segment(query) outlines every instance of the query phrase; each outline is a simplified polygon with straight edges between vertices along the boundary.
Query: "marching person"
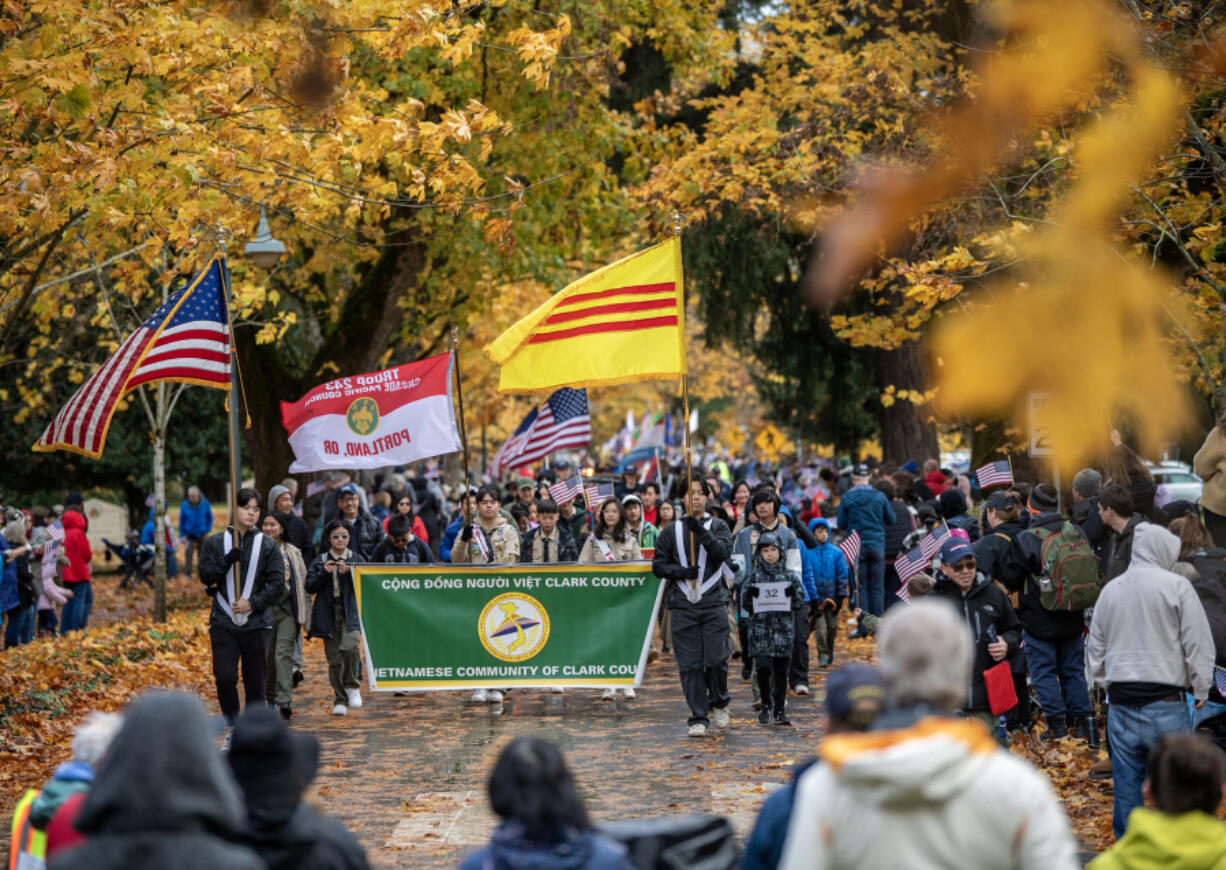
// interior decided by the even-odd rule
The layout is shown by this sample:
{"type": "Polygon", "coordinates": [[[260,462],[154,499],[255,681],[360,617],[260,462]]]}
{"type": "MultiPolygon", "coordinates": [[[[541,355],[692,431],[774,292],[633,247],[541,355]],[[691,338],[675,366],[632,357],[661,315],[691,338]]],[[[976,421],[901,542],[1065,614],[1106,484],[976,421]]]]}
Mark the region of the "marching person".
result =
{"type": "Polygon", "coordinates": [[[274,511],[265,514],[261,521],[261,531],[279,546],[284,566],[283,594],[271,604],[272,628],[268,651],[268,674],[266,698],[275,703],[282,718],[288,720],[292,715],[292,698],[295,646],[300,634],[300,627],[308,624],[309,616],[305,587],[306,567],[301,551],[288,541],[289,517],[282,512],[274,511]]]}
{"type": "Polygon", "coordinates": [[[310,564],[305,585],[306,591],[315,595],[310,621],[309,637],[323,638],[329,673],[329,680],[334,693],[333,715],[347,715],[349,708],[360,708],[362,704],[359,686],[359,642],[360,622],[351,567],[359,559],[349,546],[349,532],[341,517],[328,522],[323,531],[323,551],[310,564]]]}
{"type": "Polygon", "coordinates": [[[543,499],[537,502],[538,525],[521,536],[520,561],[526,563],[543,564],[577,561],[578,555],[577,547],[572,537],[559,523],[559,507],[552,499],[543,499]]]}
{"type": "Polygon", "coordinates": [[[833,663],[834,647],[838,632],[838,616],[848,596],[848,569],[845,555],[837,546],[829,542],[830,532],[829,523],[825,518],[817,517],[808,522],[818,545],[803,552],[804,566],[802,580],[813,587],[806,592],[810,600],[808,619],[815,637],[819,668],[829,667],[833,663]]]}
{"type": "Polygon", "coordinates": [[[806,601],[800,573],[784,563],[782,539],[776,530],[761,533],[757,540],[754,560],[742,589],[742,607],[749,612],[746,655],[752,659],[762,700],[758,721],[763,724],[790,725],[785,709],[788,686],[788,671],[793,655],[795,615],[803,610],[806,601]],[[783,610],[768,610],[763,606],[772,595],[782,597],[788,606],[783,610]]]}
{"type": "MultiPolygon", "coordinates": [[[[491,484],[478,488],[476,495],[477,516],[475,522],[465,521],[451,552],[451,561],[455,564],[512,564],[520,560],[520,532],[500,511],[501,503],[497,488],[491,484]]],[[[473,692],[472,701],[479,703],[502,703],[503,693],[495,689],[478,688],[473,692]]]]}
{"type": "Polygon", "coordinates": [[[247,706],[264,703],[267,677],[267,649],[272,630],[271,605],[284,595],[285,566],[278,544],[256,528],[261,508],[259,493],[254,488],[243,488],[238,491],[233,527],[207,538],[201,550],[199,576],[213,602],[209,630],[218,702],[228,726],[222,746],[227,749],[234,721],[240,712],[237,684],[240,660],[247,706]]]}
{"type": "MultiPolygon", "coordinates": [[[[579,557],[580,563],[634,561],[642,560],[641,549],[634,534],[630,531],[618,500],[613,497],[603,500],[598,509],[595,530],[585,543],[579,557]]],[[[617,690],[609,688],[603,691],[601,700],[614,700],[617,690]]],[[[622,689],[625,699],[635,699],[636,693],[632,686],[622,689]]]]}
{"type": "Polygon", "coordinates": [[[268,511],[281,513],[287,520],[284,539],[298,549],[304,562],[312,561],[314,554],[311,538],[311,531],[304,520],[294,512],[294,493],[286,484],[295,482],[293,478],[287,478],[283,483],[271,488],[268,500],[268,511]]]}
{"type": "Polygon", "coordinates": [[[386,522],[387,536],[382,539],[371,554],[370,562],[386,564],[429,564],[435,561],[428,544],[414,533],[413,529],[420,524],[420,520],[416,520],[408,514],[402,512],[390,515],[386,522]]]}
{"type": "Polygon", "coordinates": [[[383,536],[380,524],[361,504],[358,486],[348,482],[337,491],[336,504],[339,511],[338,519],[342,521],[349,534],[349,547],[355,554],[354,561],[369,561],[374,550],[383,536]]]}
{"type": "Polygon", "coordinates": [[[710,722],[722,730],[729,724],[727,679],[730,631],[726,611],[729,593],[725,578],[732,573],[725,563],[732,551],[731,531],[723,520],[705,516],[706,503],[711,494],[708,483],[695,476],[686,495],[686,515],[663,529],[658,537],[653,562],[653,572],[668,583],[667,597],[671,626],[671,637],[683,689],[690,712],[688,736],[699,738],[705,736],[710,722]]]}

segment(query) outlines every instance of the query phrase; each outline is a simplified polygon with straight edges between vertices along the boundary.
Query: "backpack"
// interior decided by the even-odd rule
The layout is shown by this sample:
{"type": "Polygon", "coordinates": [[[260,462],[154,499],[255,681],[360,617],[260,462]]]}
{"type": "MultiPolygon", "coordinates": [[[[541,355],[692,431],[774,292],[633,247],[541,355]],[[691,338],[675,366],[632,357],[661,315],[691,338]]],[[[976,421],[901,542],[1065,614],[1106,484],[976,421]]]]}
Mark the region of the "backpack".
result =
{"type": "Polygon", "coordinates": [[[1094,605],[1104,584],[1092,548],[1075,525],[1066,520],[1058,532],[1042,528],[1032,529],[1033,533],[1040,539],[1042,573],[1037,579],[1041,607],[1051,611],[1080,611],[1094,605]]]}

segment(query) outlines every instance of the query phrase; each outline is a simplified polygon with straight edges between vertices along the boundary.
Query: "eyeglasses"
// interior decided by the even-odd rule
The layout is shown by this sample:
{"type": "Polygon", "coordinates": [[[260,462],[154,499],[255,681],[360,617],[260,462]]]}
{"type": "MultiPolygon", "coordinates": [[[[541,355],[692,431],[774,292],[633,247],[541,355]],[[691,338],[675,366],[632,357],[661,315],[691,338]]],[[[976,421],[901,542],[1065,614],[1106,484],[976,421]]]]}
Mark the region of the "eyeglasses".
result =
{"type": "Polygon", "coordinates": [[[972,560],[964,560],[950,567],[952,571],[960,573],[969,571],[972,572],[976,570],[976,562],[972,560]]]}

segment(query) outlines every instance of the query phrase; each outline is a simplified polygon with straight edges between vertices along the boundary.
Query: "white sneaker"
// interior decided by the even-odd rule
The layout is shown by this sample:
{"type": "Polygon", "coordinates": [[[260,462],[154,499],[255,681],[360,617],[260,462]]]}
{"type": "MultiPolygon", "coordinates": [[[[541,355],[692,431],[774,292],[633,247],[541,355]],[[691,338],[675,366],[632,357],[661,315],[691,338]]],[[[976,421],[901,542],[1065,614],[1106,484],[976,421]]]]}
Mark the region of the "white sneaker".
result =
{"type": "Polygon", "coordinates": [[[601,701],[607,701],[614,700],[616,697],[616,690],[611,688],[604,690],[601,695],[601,701]]]}
{"type": "Polygon", "coordinates": [[[633,687],[622,690],[624,698],[629,699],[636,699],[636,693],[633,687]]]}
{"type": "Polygon", "coordinates": [[[228,753],[231,747],[233,728],[231,727],[226,727],[223,732],[223,733],[220,745],[220,752],[224,753],[228,753]]]}
{"type": "Polygon", "coordinates": [[[487,700],[487,690],[483,689],[478,689],[474,691],[471,700],[472,702],[481,703],[485,703],[487,700]]]}
{"type": "Polygon", "coordinates": [[[559,686],[555,686],[550,689],[550,693],[553,694],[560,695],[564,693],[564,687],[559,686]]]}
{"type": "Polygon", "coordinates": [[[503,692],[496,690],[489,690],[486,697],[487,703],[496,704],[502,704],[504,697],[503,692]]]}
{"type": "Polygon", "coordinates": [[[348,698],[348,706],[351,708],[360,708],[362,705],[362,699],[359,689],[346,689],[346,693],[348,698]]]}
{"type": "Polygon", "coordinates": [[[711,720],[715,727],[722,729],[727,728],[730,720],[730,716],[726,708],[716,708],[711,710],[711,720]]]}
{"type": "Polygon", "coordinates": [[[806,696],[810,694],[808,686],[804,684],[797,684],[794,688],[794,693],[798,696],[806,696]]]}
{"type": "Polygon", "coordinates": [[[347,705],[341,704],[336,704],[332,710],[332,714],[336,716],[343,716],[347,715],[348,709],[347,705]]]}
{"type": "Polygon", "coordinates": [[[707,726],[701,723],[696,723],[688,728],[687,737],[696,738],[704,737],[707,732],[707,726]]]}

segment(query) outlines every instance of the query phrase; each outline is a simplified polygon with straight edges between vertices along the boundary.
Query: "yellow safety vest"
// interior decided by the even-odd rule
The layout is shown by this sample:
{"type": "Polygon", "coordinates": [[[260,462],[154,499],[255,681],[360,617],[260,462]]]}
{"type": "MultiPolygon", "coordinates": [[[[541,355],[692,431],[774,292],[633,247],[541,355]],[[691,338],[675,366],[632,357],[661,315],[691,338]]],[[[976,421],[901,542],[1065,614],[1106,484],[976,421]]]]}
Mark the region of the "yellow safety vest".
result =
{"type": "Polygon", "coordinates": [[[34,828],[29,820],[29,812],[32,803],[41,791],[32,789],[27,791],[17,805],[14,814],[11,831],[9,870],[43,870],[45,863],[46,837],[45,832],[34,828]]]}

